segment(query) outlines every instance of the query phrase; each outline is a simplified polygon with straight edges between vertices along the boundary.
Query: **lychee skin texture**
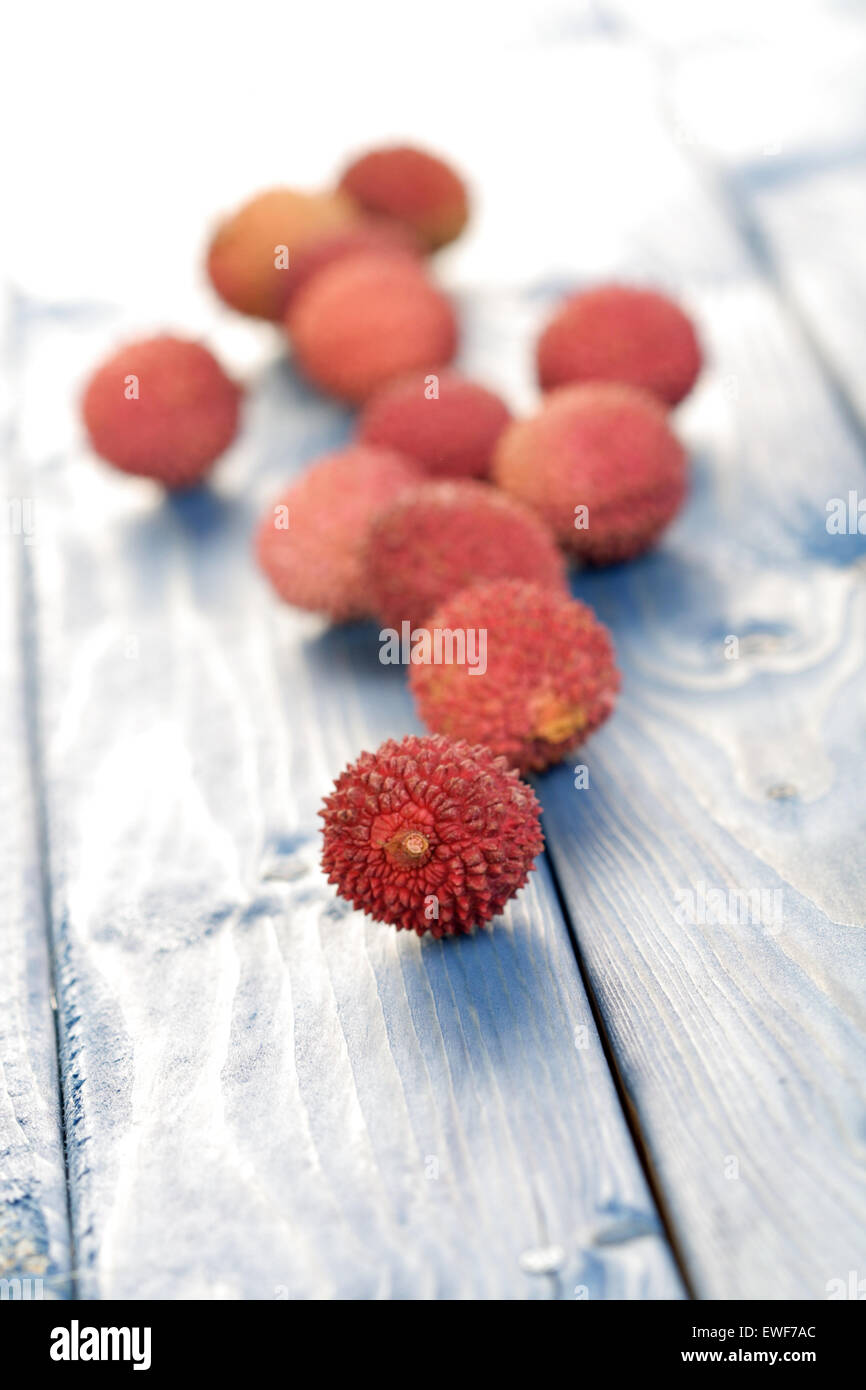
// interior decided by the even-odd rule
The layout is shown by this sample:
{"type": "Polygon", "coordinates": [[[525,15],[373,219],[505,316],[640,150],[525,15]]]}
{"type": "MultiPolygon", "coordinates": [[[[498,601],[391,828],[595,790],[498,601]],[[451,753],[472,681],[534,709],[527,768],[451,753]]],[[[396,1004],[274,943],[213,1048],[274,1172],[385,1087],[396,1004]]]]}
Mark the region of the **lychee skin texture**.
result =
{"type": "Polygon", "coordinates": [[[423,623],[442,602],[464,587],[487,579],[518,578],[535,581],[560,593],[567,593],[564,561],[549,530],[531,511],[482,482],[465,480],[426,482],[406,492],[378,514],[367,536],[365,574],[372,610],[384,625],[398,630],[405,619],[413,626],[423,623]]]}
{"type": "Polygon", "coordinates": [[[502,435],[494,452],[493,477],[506,492],[533,509],[548,524],[565,549],[591,565],[603,565],[629,560],[650,548],[677,513],[687,493],[687,460],[682,446],[670,428],[667,413],[655,397],[631,387],[600,383],[562,388],[550,394],[533,417],[511,424],[502,435]]]}
{"type": "Polygon", "coordinates": [[[468,197],[465,185],[452,168],[438,157],[413,147],[401,146],[374,150],[354,161],[345,171],[339,186],[369,213],[391,217],[411,227],[432,251],[454,240],[462,231],[468,219],[468,197]]]}
{"type": "MultiPolygon", "coordinates": [[[[423,722],[438,733],[486,745],[522,774],[542,770],[557,762],[588,737],[612,712],[620,682],[610,633],[587,605],[540,586],[515,580],[500,580],[462,590],[444,603],[424,625],[432,632],[486,632],[486,670],[446,662],[410,665],[409,683],[423,722]]],[[[473,660],[480,655],[476,645],[473,660]]]]}
{"type": "Polygon", "coordinates": [[[219,225],[209,246],[206,264],[207,273],[216,292],[229,306],[246,315],[277,322],[283,318],[291,285],[292,267],[298,257],[320,238],[345,230],[358,219],[357,207],[343,194],[299,191],[289,188],[275,188],[257,195],[219,225]],[[285,257],[281,247],[288,249],[288,268],[280,263],[285,257]]]}
{"type": "Polygon", "coordinates": [[[365,599],[362,553],[367,533],[377,511],[419,480],[418,465],[394,452],[372,447],[357,446],[322,457],[284,491],[263,516],[255,538],[258,562],[279,596],[292,605],[328,616],[339,623],[366,616],[370,611],[365,599]]]}
{"type": "Polygon", "coordinates": [[[382,219],[364,219],[344,228],[319,236],[293,256],[289,267],[284,273],[284,301],[286,310],[301,290],[318,273],[339,261],[360,254],[398,254],[412,257],[420,262],[424,253],[419,238],[411,229],[399,223],[382,219]]]}
{"type": "Polygon", "coordinates": [[[199,343],[166,335],[130,343],[117,350],[92,374],[81,401],[84,421],[93,449],[105,460],[124,472],[155,479],[171,490],[191,487],[200,481],[232,441],[237,431],[242,393],[238,385],[228,377],[212,353],[199,343]]]}
{"type": "Polygon", "coordinates": [[[340,775],[320,814],[324,822],[322,867],[341,897],[376,920],[422,935],[454,936],[487,924],[524,885],[543,846],[539,805],[530,788],[488,749],[435,735],[387,741],[374,753],[365,752],[340,775]]]}
{"type": "Polygon", "coordinates": [[[303,374],[324,392],[352,403],[361,402],[394,377],[422,367],[433,371],[451,361],[457,348],[457,324],[454,310],[446,297],[430,283],[416,262],[408,256],[369,254],[345,258],[314,276],[295,298],[287,313],[286,326],[297,364],[303,374]]]}
{"type": "Polygon", "coordinates": [[[386,385],[368,401],[359,424],[359,438],[365,442],[392,447],[417,459],[430,475],[441,477],[483,477],[488,473],[494,445],[511,417],[508,408],[498,395],[454,371],[445,371],[435,377],[437,394],[431,395],[431,374],[421,371],[386,385]]]}
{"type": "Polygon", "coordinates": [[[566,384],[590,381],[612,381],[644,388],[672,407],[689,393],[701,370],[702,354],[693,323],[675,302],[655,291],[611,284],[573,295],[561,305],[540,336],[537,348],[538,379],[544,391],[566,384]]]}

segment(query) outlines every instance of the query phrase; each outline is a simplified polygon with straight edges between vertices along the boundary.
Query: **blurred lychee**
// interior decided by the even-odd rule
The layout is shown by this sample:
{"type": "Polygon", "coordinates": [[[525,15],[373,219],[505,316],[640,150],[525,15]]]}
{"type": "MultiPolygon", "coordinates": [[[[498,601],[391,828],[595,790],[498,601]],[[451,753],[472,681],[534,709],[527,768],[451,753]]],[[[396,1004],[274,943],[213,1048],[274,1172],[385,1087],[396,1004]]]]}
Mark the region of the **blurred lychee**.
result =
{"type": "Polygon", "coordinates": [[[455,239],[463,229],[468,218],[468,195],[463,181],[444,160],[426,151],[408,146],[394,146],[374,150],[354,160],[341,176],[340,187],[369,213],[390,217],[411,227],[430,249],[435,249],[455,239]]]}
{"type": "Polygon", "coordinates": [[[370,613],[361,558],[370,524],[377,511],[419,480],[419,466],[393,451],[373,447],[355,446],[319,459],[285,490],[263,516],[256,535],[256,549],[260,565],[281,598],[292,605],[329,616],[333,621],[347,621],[370,613]]]}
{"type": "Polygon", "coordinates": [[[279,322],[284,314],[290,290],[292,268],[319,239],[350,228],[358,217],[358,210],[349,198],[337,192],[308,192],[287,188],[275,188],[259,194],[221,222],[208,247],[206,268],[213,287],[228,305],[246,315],[279,322]]]}
{"type": "Polygon", "coordinates": [[[238,385],[229,378],[211,352],[200,343],[165,335],[129,343],[115,351],[91,376],[82,400],[83,417],[93,449],[104,459],[122,471],[156,479],[169,488],[186,488],[200,481],[231,442],[236,434],[242,393],[238,385]]]}
{"type": "Polygon", "coordinates": [[[642,387],[672,407],[685,397],[693,386],[701,368],[701,351],[693,323],[681,308],[667,296],[652,290],[620,285],[605,285],[575,294],[564,301],[544,328],[537,345],[538,377],[543,390],[549,390],[562,385],[590,381],[611,381],[642,387]]]}
{"type": "Polygon", "coordinates": [[[427,481],[408,490],[377,514],[367,538],[365,578],[372,609],[384,625],[398,629],[405,619],[413,625],[423,622],[438,605],[456,591],[481,580],[512,577],[530,580],[565,593],[565,565],[550,531],[529,509],[484,483],[470,480],[427,481]]]}
{"type": "Polygon", "coordinates": [[[359,423],[359,438],[367,442],[393,447],[419,460],[432,476],[482,477],[488,472],[494,445],[511,416],[508,408],[496,393],[452,370],[435,374],[417,372],[386,385],[367,402],[359,423]]]}
{"type": "Polygon", "coordinates": [[[630,559],[652,546],[679,510],[687,491],[687,460],[682,446],[670,426],[668,413],[655,396],[629,386],[600,383],[560,388],[547,396],[535,416],[513,422],[501,435],[494,454],[493,478],[510,495],[537,512],[568,551],[591,564],[607,564],[630,559]]]}
{"type": "Polygon", "coordinates": [[[417,262],[408,255],[365,254],[345,258],[316,274],[293,300],[285,322],[298,368],[314,384],[327,393],[350,402],[361,402],[395,376],[420,368],[435,370],[451,361],[457,348],[457,324],[453,307],[445,295],[432,285],[417,262]]]}

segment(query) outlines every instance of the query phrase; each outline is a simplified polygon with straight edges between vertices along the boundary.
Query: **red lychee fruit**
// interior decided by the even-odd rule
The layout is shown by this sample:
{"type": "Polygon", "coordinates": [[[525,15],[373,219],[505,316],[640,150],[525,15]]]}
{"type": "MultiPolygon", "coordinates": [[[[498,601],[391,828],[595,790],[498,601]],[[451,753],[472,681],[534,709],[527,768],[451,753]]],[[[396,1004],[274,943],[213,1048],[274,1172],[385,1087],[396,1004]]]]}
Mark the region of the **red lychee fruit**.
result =
{"type": "Polygon", "coordinates": [[[85,389],[82,404],[84,422],[93,448],[101,457],[123,471],[155,479],[171,490],[189,487],[199,482],[234,438],[237,430],[242,391],[226,374],[211,352],[198,343],[166,335],[125,344],[97,368],[85,389]]]}
{"type": "Polygon", "coordinates": [[[567,550],[590,564],[603,565],[630,559],[651,547],[678,511],[687,493],[687,464],[684,450],[670,427],[667,413],[657,398],[631,387],[601,383],[561,388],[548,395],[536,415],[508,426],[496,446],[492,471],[494,479],[510,495],[537,511],[567,550]]]}
{"type": "Polygon", "coordinates": [[[289,277],[296,260],[318,239],[351,226],[358,218],[357,208],[346,195],[329,192],[307,192],[286,188],[276,188],[260,193],[223,221],[216,230],[207,252],[206,269],[214,289],[228,305],[246,315],[279,322],[284,314],[290,287],[289,277]]]}
{"type": "Polygon", "coordinates": [[[388,384],[369,399],[359,422],[359,438],[366,442],[395,448],[417,459],[432,476],[481,477],[487,474],[495,442],[510,419],[510,412],[500,397],[492,391],[452,370],[434,374],[417,372],[388,384]]]}
{"type": "Polygon", "coordinates": [[[530,788],[489,749],[435,735],[386,741],[375,753],[365,752],[338,777],[321,813],[324,822],[322,867],[341,897],[376,920],[422,935],[454,936],[487,924],[524,885],[543,846],[538,803],[530,788]]]}
{"type": "Polygon", "coordinates": [[[283,492],[259,523],[255,544],[260,565],[282,600],[306,610],[323,613],[338,623],[365,616],[370,612],[365,592],[362,556],[369,527],[377,511],[419,480],[419,465],[393,451],[359,445],[320,458],[283,492]]]}
{"type": "Polygon", "coordinates": [[[468,585],[488,579],[511,577],[531,580],[565,594],[565,563],[549,530],[531,511],[482,482],[463,480],[426,482],[411,489],[379,512],[368,533],[365,557],[365,586],[373,610],[383,625],[398,629],[404,620],[414,626],[422,622],[449,596],[468,585]]]}
{"type": "Polygon", "coordinates": [[[373,150],[351,163],[342,176],[339,186],[368,212],[393,218],[410,226],[432,250],[456,239],[468,220],[468,197],[465,185],[452,168],[441,159],[422,150],[406,146],[397,146],[373,150]]]}
{"type": "Polygon", "coordinates": [[[416,261],[408,256],[369,254],[348,257],[319,272],[298,294],[289,309],[285,325],[301,372],[323,391],[349,402],[361,402],[392,378],[421,367],[434,371],[452,360],[457,346],[457,320],[449,300],[430,283],[416,261]]]}
{"type": "Polygon", "coordinates": [[[341,229],[319,236],[297,252],[292,258],[283,280],[286,309],[300,291],[318,273],[340,260],[360,254],[401,254],[421,261],[424,253],[418,237],[411,229],[397,222],[367,218],[341,229]]]}
{"type": "Polygon", "coordinates": [[[540,771],[563,758],[609,717],[620,682],[610,633],[586,604],[537,585],[517,580],[498,580],[462,590],[444,602],[424,625],[430,635],[429,647],[416,646],[408,678],[422,720],[435,732],[485,745],[521,772],[540,771]]]}
{"type": "Polygon", "coordinates": [[[545,391],[566,384],[590,381],[613,381],[644,388],[672,407],[685,397],[692,388],[701,368],[701,351],[693,323],[676,303],[656,291],[610,284],[582,292],[565,299],[543,331],[537,344],[537,365],[540,384],[545,391]]]}

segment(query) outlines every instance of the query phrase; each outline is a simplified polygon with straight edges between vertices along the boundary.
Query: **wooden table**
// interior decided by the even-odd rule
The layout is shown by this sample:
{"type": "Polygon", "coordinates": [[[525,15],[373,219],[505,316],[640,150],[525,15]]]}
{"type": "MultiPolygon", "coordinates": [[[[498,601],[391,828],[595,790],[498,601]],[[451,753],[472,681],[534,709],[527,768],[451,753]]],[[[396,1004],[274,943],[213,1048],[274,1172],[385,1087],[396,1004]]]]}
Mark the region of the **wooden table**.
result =
{"type": "MultiPolygon", "coordinates": [[[[381,666],[372,625],[333,629],[275,605],[250,559],[254,518],[288,476],[349,436],[350,417],[301,386],[271,341],[251,372],[246,432],[207,491],[171,500],[97,465],[82,443],[74,399],[89,366],[121,333],[139,331],[141,308],[18,293],[7,300],[2,356],[13,386],[5,401],[8,521],[0,550],[3,715],[0,731],[0,1275],[36,1297],[511,1299],[866,1297],[864,744],[866,737],[866,151],[861,77],[866,31],[856,12],[808,6],[767,35],[741,6],[725,22],[689,7],[631,3],[550,14],[530,45],[490,68],[488,114],[465,103],[469,149],[499,139],[506,154],[490,189],[479,237],[442,272],[459,296],[466,329],[463,363],[525,406],[533,399],[529,345],[536,326],[563,289],[601,276],[652,281],[676,292],[698,317],[711,365],[677,420],[693,456],[693,496],[661,548],[631,566],[573,578],[614,632],[625,681],[618,713],[574,760],[537,780],[548,847],[530,884],[491,931],[458,941],[411,940],[348,910],[321,878],[316,811],[335,774],[362,749],[417,728],[401,671],[381,666]],[[503,219],[498,263],[489,263],[492,218],[503,219]],[[521,131],[552,132],[536,159],[521,131]],[[834,499],[844,499],[845,533],[833,533],[834,499]],[[508,101],[513,71],[530,83],[508,101]]],[[[238,330],[202,297],[202,322],[218,348],[238,330]]]]}

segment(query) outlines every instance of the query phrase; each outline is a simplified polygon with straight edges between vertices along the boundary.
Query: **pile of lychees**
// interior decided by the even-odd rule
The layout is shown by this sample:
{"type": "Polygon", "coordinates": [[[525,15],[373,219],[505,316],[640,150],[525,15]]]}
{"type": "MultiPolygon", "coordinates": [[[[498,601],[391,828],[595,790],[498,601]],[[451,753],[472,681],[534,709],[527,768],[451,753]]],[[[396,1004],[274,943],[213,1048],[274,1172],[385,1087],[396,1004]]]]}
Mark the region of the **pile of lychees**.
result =
{"type": "MultiPolygon", "coordinates": [[[[324,868],[340,895],[381,922],[436,936],[464,933],[491,920],[524,884],[542,845],[538,801],[521,777],[559,762],[610,715],[620,683],[610,634],[587,605],[569,597],[566,557],[597,566],[631,560],[655,544],[687,495],[687,461],[668,412],[692,390],[702,357],[692,322],[672,300],[650,289],[605,284],[568,297],[543,329],[535,348],[542,403],[532,417],[515,421],[498,393],[452,368],[459,338],[455,308],[430,275],[430,255],[460,235],[470,212],[466,186],[445,161],[411,147],[377,149],[350,164],[333,190],[313,193],[279,188],[260,194],[222,222],[207,248],[207,271],[215,291],[233,310],[281,326],[298,370],[323,393],[360,407],[355,443],[312,463],[267,510],[255,536],[259,564],[283,601],[341,622],[372,616],[409,643],[410,687],[430,736],[390,740],[343,771],[324,805],[324,868]]],[[[166,336],[126,345],[94,372],[84,396],[84,419],[94,450],[117,467],[179,489],[199,483],[236,436],[242,393],[204,345],[166,336]]]]}

